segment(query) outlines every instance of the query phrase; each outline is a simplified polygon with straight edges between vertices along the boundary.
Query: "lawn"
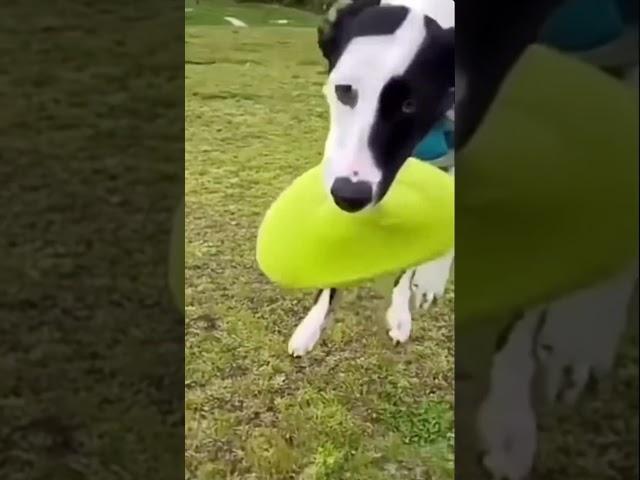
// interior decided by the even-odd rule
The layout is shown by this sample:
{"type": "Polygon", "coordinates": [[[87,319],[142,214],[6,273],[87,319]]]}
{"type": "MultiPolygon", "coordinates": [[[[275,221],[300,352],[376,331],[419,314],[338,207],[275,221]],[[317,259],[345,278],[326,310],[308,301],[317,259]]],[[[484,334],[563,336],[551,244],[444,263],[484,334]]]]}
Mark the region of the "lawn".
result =
{"type": "Polygon", "coordinates": [[[259,26],[279,26],[279,21],[286,20],[289,27],[310,27],[317,24],[317,16],[310,12],[263,3],[236,3],[230,0],[186,0],[185,5],[185,21],[187,26],[204,25],[231,25],[224,17],[232,17],[242,21],[250,27],[259,26]]]}
{"type": "Polygon", "coordinates": [[[283,292],[264,278],[256,267],[254,245],[257,227],[268,205],[293,178],[320,160],[327,127],[327,112],[321,92],[325,74],[312,29],[268,26],[243,28],[189,24],[186,37],[186,328],[185,406],[186,410],[186,479],[367,479],[453,479],[453,291],[427,315],[416,314],[412,339],[407,345],[393,348],[381,321],[387,305],[371,288],[347,292],[330,331],[311,354],[299,360],[287,356],[287,340],[312,303],[310,293],[283,292]]]}

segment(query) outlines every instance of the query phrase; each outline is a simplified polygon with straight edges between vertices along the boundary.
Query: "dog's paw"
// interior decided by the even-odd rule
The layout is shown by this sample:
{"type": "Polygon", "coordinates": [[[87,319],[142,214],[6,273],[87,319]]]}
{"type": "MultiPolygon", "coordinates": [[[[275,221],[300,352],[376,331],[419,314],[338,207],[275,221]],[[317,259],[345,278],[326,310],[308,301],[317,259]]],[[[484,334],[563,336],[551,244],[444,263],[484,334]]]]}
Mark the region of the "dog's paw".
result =
{"type": "Polygon", "coordinates": [[[288,351],[291,356],[295,357],[299,357],[303,356],[312,350],[320,338],[321,330],[313,325],[308,325],[303,324],[299,325],[290,339],[288,345],[288,351]]]}
{"type": "Polygon", "coordinates": [[[409,339],[411,332],[411,326],[412,320],[410,311],[407,309],[397,309],[392,307],[387,310],[386,317],[386,322],[388,329],[388,334],[395,344],[405,343],[409,339]]]}

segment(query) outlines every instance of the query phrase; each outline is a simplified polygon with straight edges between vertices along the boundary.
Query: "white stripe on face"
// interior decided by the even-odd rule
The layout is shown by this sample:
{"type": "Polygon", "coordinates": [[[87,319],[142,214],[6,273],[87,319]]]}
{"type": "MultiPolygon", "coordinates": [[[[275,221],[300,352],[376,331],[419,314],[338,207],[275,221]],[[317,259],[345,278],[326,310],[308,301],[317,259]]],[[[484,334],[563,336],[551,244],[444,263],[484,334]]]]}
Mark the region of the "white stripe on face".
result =
{"type": "Polygon", "coordinates": [[[369,137],[376,118],[379,98],[383,88],[391,78],[401,75],[406,71],[427,36],[423,16],[416,11],[410,10],[402,25],[391,35],[355,37],[347,46],[330,75],[324,88],[324,92],[330,107],[330,130],[325,144],[324,163],[325,181],[326,189],[330,190],[336,178],[345,177],[370,184],[375,196],[382,173],[375,160],[369,145],[369,137]],[[351,107],[340,102],[335,91],[336,85],[350,85],[357,93],[357,102],[351,107]]]}

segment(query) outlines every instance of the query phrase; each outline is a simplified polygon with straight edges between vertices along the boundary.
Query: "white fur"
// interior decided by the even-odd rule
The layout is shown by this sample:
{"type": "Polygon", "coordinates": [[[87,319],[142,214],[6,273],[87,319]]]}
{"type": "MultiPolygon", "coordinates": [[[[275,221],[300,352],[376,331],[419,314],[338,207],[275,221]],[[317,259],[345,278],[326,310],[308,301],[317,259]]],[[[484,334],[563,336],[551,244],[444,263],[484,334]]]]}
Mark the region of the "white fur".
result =
{"type": "Polygon", "coordinates": [[[330,129],[326,140],[323,162],[324,166],[325,186],[329,192],[336,177],[349,177],[353,180],[365,181],[371,183],[375,196],[382,173],[375,163],[368,141],[376,116],[380,94],[389,79],[404,73],[414,58],[426,35],[423,17],[419,12],[411,10],[400,27],[392,35],[367,36],[355,38],[350,42],[332,71],[323,90],[329,105],[330,113],[330,129]],[[341,104],[337,99],[335,92],[335,85],[349,84],[357,91],[358,101],[354,108],[341,104]]]}
{"type": "Polygon", "coordinates": [[[297,357],[304,355],[313,349],[320,337],[322,332],[326,327],[330,319],[330,309],[331,305],[330,298],[330,289],[324,289],[321,293],[315,303],[301,323],[297,327],[288,344],[288,351],[290,355],[297,357]]]}
{"type": "Polygon", "coordinates": [[[453,261],[453,252],[442,257],[427,263],[417,268],[413,277],[411,285],[414,297],[415,308],[420,308],[427,309],[435,299],[441,298],[444,293],[451,270],[451,266],[453,261]]]}
{"type": "MultiPolygon", "coordinates": [[[[385,317],[388,333],[394,343],[405,343],[410,337],[412,327],[411,298],[413,294],[417,307],[427,308],[435,298],[440,298],[443,294],[448,280],[453,259],[453,251],[443,257],[422,265],[415,270],[410,270],[404,273],[392,291],[391,302],[385,317]],[[417,297],[427,300],[427,304],[418,301],[417,297]]],[[[322,291],[316,302],[296,329],[289,342],[288,350],[290,354],[297,357],[302,356],[311,351],[321,336],[322,331],[326,329],[329,322],[332,308],[337,301],[338,292],[330,305],[330,289],[322,291]]]]}
{"type": "Polygon", "coordinates": [[[594,286],[582,290],[549,304],[546,324],[540,335],[537,347],[538,355],[546,369],[546,395],[548,400],[554,402],[563,386],[563,372],[568,366],[573,372],[572,385],[567,388],[563,397],[564,402],[573,403],[578,399],[591,373],[601,379],[612,369],[620,339],[627,323],[629,302],[637,277],[637,267],[630,271],[626,271],[594,286]]]}
{"type": "Polygon", "coordinates": [[[533,354],[533,336],[539,320],[539,312],[533,311],[525,315],[514,327],[506,344],[493,358],[490,376],[489,390],[479,410],[477,420],[477,430],[484,455],[482,459],[483,465],[494,479],[520,480],[526,478],[532,469],[537,445],[536,419],[531,400],[531,386],[536,367],[536,361],[533,354]]]}
{"type": "Polygon", "coordinates": [[[411,280],[413,273],[412,269],[403,274],[392,291],[391,303],[386,313],[386,321],[388,328],[388,334],[395,343],[405,343],[409,338],[411,333],[412,319],[410,307],[411,293],[411,280]]]}

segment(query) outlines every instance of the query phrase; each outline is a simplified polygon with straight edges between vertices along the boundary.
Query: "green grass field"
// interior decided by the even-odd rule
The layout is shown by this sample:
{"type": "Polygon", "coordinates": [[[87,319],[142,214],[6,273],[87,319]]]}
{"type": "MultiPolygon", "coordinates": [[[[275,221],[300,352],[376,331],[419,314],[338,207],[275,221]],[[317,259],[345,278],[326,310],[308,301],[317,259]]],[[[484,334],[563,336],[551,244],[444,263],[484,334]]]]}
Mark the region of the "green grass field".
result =
{"type": "Polygon", "coordinates": [[[204,25],[215,26],[222,25],[231,25],[224,17],[233,17],[242,21],[251,27],[260,26],[279,26],[278,21],[286,19],[288,27],[309,27],[317,24],[318,18],[315,14],[301,10],[268,4],[236,3],[229,0],[187,0],[185,4],[185,21],[187,26],[204,25]]]}
{"type": "Polygon", "coordinates": [[[371,290],[347,291],[331,330],[310,355],[301,359],[289,358],[286,349],[288,338],[311,304],[311,294],[283,292],[266,280],[255,266],[255,234],[263,213],[278,193],[301,172],[320,161],[327,125],[327,111],[320,91],[325,75],[312,28],[189,26],[186,32],[186,384],[186,479],[367,479],[453,479],[453,292],[427,315],[416,315],[411,343],[393,348],[381,321],[387,304],[371,290]]]}

